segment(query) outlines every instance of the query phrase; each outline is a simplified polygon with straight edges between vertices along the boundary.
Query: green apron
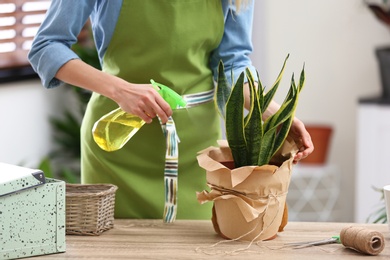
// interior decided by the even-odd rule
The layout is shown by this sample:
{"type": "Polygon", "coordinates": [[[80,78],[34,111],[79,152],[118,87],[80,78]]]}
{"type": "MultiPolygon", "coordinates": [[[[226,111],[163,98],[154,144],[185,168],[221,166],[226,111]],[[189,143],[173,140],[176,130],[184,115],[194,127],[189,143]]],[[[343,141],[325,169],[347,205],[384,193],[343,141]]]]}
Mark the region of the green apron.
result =
{"type": "MultiPolygon", "coordinates": [[[[214,88],[212,73],[209,67],[210,52],[218,46],[223,34],[223,14],[220,0],[123,0],[122,8],[113,37],[103,59],[103,71],[117,76],[133,83],[149,83],[150,78],[171,88],[181,95],[187,95],[207,91],[214,88]]],[[[129,141],[122,149],[114,152],[105,152],[94,143],[91,131],[94,123],[102,116],[119,106],[113,101],[94,92],[84,117],[81,131],[82,137],[82,183],[111,183],[119,186],[116,195],[115,218],[162,218],[164,209],[164,173],[166,146],[165,139],[158,119],[156,117],[151,124],[145,124],[129,141]]],[[[211,145],[216,145],[216,140],[221,138],[219,118],[213,101],[196,106],[174,111],[173,116],[180,141],[179,146],[177,219],[207,219],[211,217],[211,205],[200,205],[196,198],[196,192],[207,189],[204,170],[199,167],[196,160],[197,152],[211,145]]]]}

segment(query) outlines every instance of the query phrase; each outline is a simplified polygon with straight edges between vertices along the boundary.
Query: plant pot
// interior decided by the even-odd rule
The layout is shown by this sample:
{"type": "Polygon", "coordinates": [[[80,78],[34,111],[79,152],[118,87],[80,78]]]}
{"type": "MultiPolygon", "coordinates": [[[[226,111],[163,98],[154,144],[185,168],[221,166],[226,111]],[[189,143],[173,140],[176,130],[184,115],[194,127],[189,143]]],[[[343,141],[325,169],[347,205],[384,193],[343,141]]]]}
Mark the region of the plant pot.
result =
{"type": "Polygon", "coordinates": [[[325,125],[306,125],[306,128],[310,135],[314,146],[314,151],[307,157],[301,160],[300,163],[303,164],[322,165],[326,163],[327,161],[329,148],[330,146],[333,129],[331,126],[325,125]]]}
{"type": "Polygon", "coordinates": [[[390,104],[390,46],[384,46],[376,49],[375,51],[376,57],[378,64],[380,78],[381,84],[381,91],[379,95],[368,97],[359,98],[359,103],[374,104],[386,104],[386,105],[390,104]]]}
{"type": "Polygon", "coordinates": [[[390,100],[390,47],[383,47],[385,48],[380,48],[376,49],[376,56],[378,61],[380,72],[382,89],[381,98],[385,100],[390,100]]]}
{"type": "Polygon", "coordinates": [[[247,241],[252,241],[267,240],[275,238],[279,230],[282,230],[286,222],[283,221],[285,214],[286,197],[290,181],[293,158],[294,157],[291,152],[287,158],[283,156],[284,159],[280,166],[273,165],[253,166],[246,166],[234,169],[230,169],[220,162],[232,161],[230,149],[225,144],[218,147],[211,147],[199,153],[198,160],[199,165],[206,170],[206,178],[211,191],[204,191],[197,193],[198,201],[201,203],[212,201],[214,203],[212,220],[215,231],[223,238],[228,239],[247,241]]]}

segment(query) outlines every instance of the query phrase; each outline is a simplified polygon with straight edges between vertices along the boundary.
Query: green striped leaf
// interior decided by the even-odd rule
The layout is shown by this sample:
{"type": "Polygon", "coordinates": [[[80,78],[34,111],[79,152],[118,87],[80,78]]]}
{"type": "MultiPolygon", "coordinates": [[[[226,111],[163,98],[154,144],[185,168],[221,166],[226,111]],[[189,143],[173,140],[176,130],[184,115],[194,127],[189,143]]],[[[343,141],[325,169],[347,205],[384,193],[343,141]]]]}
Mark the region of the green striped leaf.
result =
{"type": "MultiPolygon", "coordinates": [[[[254,104],[254,100],[253,98],[256,92],[255,91],[255,82],[253,77],[249,69],[248,68],[245,70],[246,74],[245,74],[248,80],[248,87],[250,94],[249,106],[248,113],[244,120],[244,126],[246,126],[250,117],[251,117],[253,110],[254,104]]],[[[242,109],[244,109],[243,107],[242,109]]]]}
{"type": "Polygon", "coordinates": [[[260,166],[267,164],[268,164],[271,158],[273,149],[274,143],[276,136],[276,129],[272,130],[274,131],[268,131],[268,132],[264,134],[262,141],[262,146],[261,144],[260,151],[258,157],[258,161],[257,165],[260,166]]]}
{"type": "Polygon", "coordinates": [[[272,153],[270,159],[273,157],[282,146],[284,142],[287,137],[292,124],[294,115],[296,113],[292,113],[291,117],[289,118],[281,124],[280,129],[279,129],[275,139],[275,141],[272,153]]]}
{"type": "Polygon", "coordinates": [[[292,113],[295,109],[298,96],[299,92],[298,93],[297,88],[294,81],[294,76],[293,74],[290,87],[289,92],[283,103],[277,112],[273,115],[268,118],[264,124],[264,131],[266,132],[270,130],[272,128],[287,120],[287,118],[291,116],[292,113]]]}
{"type": "Polygon", "coordinates": [[[304,66],[303,66],[300,76],[300,78],[298,86],[298,90],[300,93],[303,88],[305,83],[305,73],[304,66]]]}
{"type": "Polygon", "coordinates": [[[294,78],[294,74],[293,72],[292,79],[291,81],[294,82],[294,86],[293,88],[290,86],[287,96],[285,98],[284,102],[288,102],[287,101],[292,99],[296,94],[298,89],[295,86],[294,78]]]}
{"type": "Polygon", "coordinates": [[[253,81],[248,80],[251,96],[251,100],[253,100],[252,111],[245,126],[245,138],[247,142],[247,151],[249,163],[251,165],[256,165],[258,160],[258,155],[260,151],[260,148],[262,144],[263,131],[262,124],[262,116],[259,98],[256,92],[255,86],[253,81]]]}
{"type": "Polygon", "coordinates": [[[266,130],[264,130],[264,136],[262,144],[261,153],[259,156],[259,161],[269,161],[275,153],[275,150],[279,149],[282,142],[282,145],[289,131],[291,124],[284,125],[286,121],[292,118],[293,110],[292,112],[291,108],[294,104],[293,100],[290,100],[282,105],[281,108],[264,123],[266,130]],[[272,141],[272,145],[265,143],[267,139],[267,143],[268,142],[272,141]],[[288,126],[288,129],[285,127],[288,126]]]}
{"type": "Polygon", "coordinates": [[[271,117],[273,117],[267,124],[267,128],[274,129],[279,128],[275,142],[272,155],[273,156],[282,145],[288,134],[290,129],[298,102],[299,92],[295,84],[294,78],[292,78],[290,89],[291,89],[290,93],[297,93],[293,96],[291,96],[290,100],[287,100],[281,107],[276,114],[271,117]]]}
{"type": "Polygon", "coordinates": [[[244,131],[244,87],[243,89],[245,73],[242,72],[233,88],[230,96],[227,102],[226,107],[226,115],[228,115],[226,118],[226,135],[233,157],[236,167],[240,167],[248,164],[247,156],[246,143],[244,131]]]}
{"type": "Polygon", "coordinates": [[[258,72],[256,70],[258,81],[257,94],[258,96],[261,110],[262,114],[265,110],[264,107],[266,107],[265,104],[265,96],[264,98],[265,87],[263,87],[263,86],[260,79],[258,72]]]}
{"type": "Polygon", "coordinates": [[[282,79],[287,61],[289,57],[289,54],[288,54],[284,61],[283,65],[275,82],[268,92],[264,95],[264,105],[262,108],[262,112],[264,112],[269,105],[273,98],[279,86],[282,79]]]}
{"type": "Polygon", "coordinates": [[[231,88],[229,84],[226,76],[224,70],[224,66],[222,61],[220,61],[218,69],[218,76],[216,90],[216,96],[215,101],[220,115],[224,120],[226,116],[226,104],[231,92],[231,88]]]}
{"type": "MultiPolygon", "coordinates": [[[[300,93],[303,88],[305,81],[305,75],[304,66],[301,72],[299,84],[297,88],[297,96],[295,102],[295,107],[291,110],[293,111],[289,119],[284,122],[281,127],[278,133],[276,138],[275,143],[273,154],[272,156],[274,156],[281,147],[283,144],[285,139],[286,139],[292,124],[294,116],[295,116],[295,112],[297,105],[298,101],[298,97],[300,93]]],[[[291,82],[293,90],[295,87],[295,82],[293,77],[291,82]]]]}

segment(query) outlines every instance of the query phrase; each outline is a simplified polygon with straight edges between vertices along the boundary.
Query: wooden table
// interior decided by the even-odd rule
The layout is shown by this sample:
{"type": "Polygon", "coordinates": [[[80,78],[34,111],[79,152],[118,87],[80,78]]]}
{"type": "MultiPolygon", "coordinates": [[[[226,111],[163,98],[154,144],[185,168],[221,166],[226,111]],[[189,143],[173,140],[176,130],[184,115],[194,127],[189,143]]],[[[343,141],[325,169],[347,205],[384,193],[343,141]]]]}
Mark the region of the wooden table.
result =
{"type": "Polygon", "coordinates": [[[29,259],[122,259],[220,259],[241,259],[292,260],[345,259],[356,259],[366,257],[372,257],[369,259],[390,259],[390,234],[387,224],[320,223],[304,222],[289,222],[284,232],[279,233],[274,240],[254,243],[247,249],[249,242],[243,242],[223,240],[214,232],[211,221],[199,221],[177,220],[172,224],[163,224],[161,220],[116,220],[114,228],[105,232],[99,236],[82,236],[70,235],[66,236],[66,242],[67,248],[65,253],[34,257],[29,259]],[[377,256],[368,256],[346,248],[340,244],[333,244],[297,249],[293,249],[284,245],[286,243],[326,239],[339,234],[342,228],[350,225],[368,228],[379,231],[385,236],[385,249],[377,256]]]}

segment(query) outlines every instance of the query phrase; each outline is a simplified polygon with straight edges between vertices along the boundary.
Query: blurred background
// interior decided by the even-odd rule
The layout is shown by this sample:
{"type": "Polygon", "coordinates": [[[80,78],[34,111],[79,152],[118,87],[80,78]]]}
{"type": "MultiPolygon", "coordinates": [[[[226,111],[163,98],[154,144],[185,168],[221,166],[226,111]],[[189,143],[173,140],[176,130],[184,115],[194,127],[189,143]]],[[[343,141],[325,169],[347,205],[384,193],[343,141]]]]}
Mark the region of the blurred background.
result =
{"type": "MultiPolygon", "coordinates": [[[[258,70],[263,84],[269,87],[276,78],[286,55],[290,55],[277,101],[282,102],[293,72],[297,78],[304,64],[306,73],[306,84],[301,95],[296,115],[309,127],[318,127],[330,130],[330,135],[319,138],[315,152],[325,148],[325,155],[320,162],[301,161],[294,169],[288,197],[290,220],[313,221],[372,222],[382,215],[384,205],[380,189],[386,184],[390,184],[390,174],[386,163],[390,160],[390,120],[390,107],[383,96],[382,77],[376,50],[390,46],[390,34],[389,27],[377,18],[368,6],[368,2],[361,0],[256,0],[255,19],[253,31],[254,52],[251,57],[258,70]]],[[[67,112],[71,110],[75,118],[79,120],[79,96],[69,87],[47,90],[42,87],[39,79],[24,72],[10,80],[15,71],[0,62],[0,73],[3,77],[0,82],[0,162],[37,167],[60,145],[52,139],[59,131],[53,124],[53,118],[67,120],[67,112]]],[[[5,42],[10,27],[5,17],[5,5],[0,10],[0,45],[5,42]]],[[[43,15],[33,8],[32,15],[43,15]]],[[[28,39],[35,35],[33,30],[31,35],[23,36],[28,39]]],[[[39,1],[27,1],[37,6],[39,1]]],[[[13,2],[6,0],[5,4],[13,2]]]]}

